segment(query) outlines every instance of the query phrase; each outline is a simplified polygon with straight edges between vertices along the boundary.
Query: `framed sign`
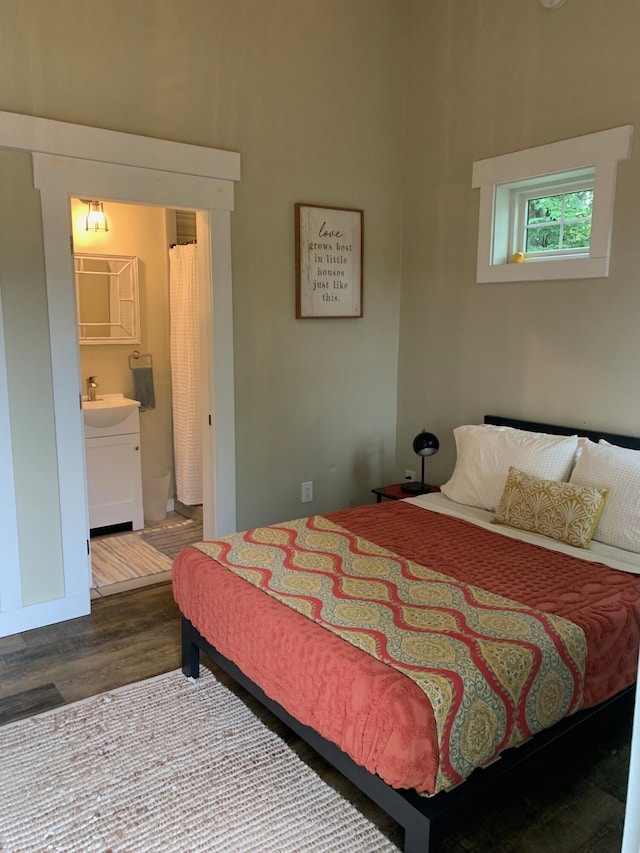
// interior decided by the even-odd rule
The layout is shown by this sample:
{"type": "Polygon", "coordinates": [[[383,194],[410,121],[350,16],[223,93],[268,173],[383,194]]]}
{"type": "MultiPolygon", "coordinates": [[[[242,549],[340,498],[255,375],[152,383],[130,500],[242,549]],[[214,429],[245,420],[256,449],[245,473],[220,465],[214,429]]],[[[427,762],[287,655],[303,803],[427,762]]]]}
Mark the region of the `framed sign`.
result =
{"type": "Polygon", "coordinates": [[[296,318],[355,318],[363,316],[363,211],[343,208],[331,208],[307,204],[295,203],[296,263],[296,318]]]}

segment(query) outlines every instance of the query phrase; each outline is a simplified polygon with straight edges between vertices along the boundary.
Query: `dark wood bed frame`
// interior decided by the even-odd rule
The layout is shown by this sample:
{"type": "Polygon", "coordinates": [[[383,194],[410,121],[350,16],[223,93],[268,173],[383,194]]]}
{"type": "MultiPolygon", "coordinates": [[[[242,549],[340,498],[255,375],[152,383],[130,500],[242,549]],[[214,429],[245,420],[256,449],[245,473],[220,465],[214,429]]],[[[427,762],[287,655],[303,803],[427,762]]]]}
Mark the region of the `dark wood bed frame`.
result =
{"type": "MultiPolygon", "coordinates": [[[[355,762],[337,746],[294,718],[281,706],[271,699],[232,662],[220,654],[193,626],[186,618],[182,619],[182,671],[187,677],[199,677],[200,651],[205,654],[339,771],[405,829],[404,853],[435,853],[439,831],[454,810],[531,757],[578,728],[588,729],[585,723],[602,714],[624,706],[631,701],[635,687],[630,687],[596,707],[574,714],[535,736],[519,748],[508,750],[489,767],[474,771],[468,779],[452,790],[425,799],[414,791],[393,788],[355,762]]],[[[484,423],[560,435],[582,435],[596,442],[602,439],[619,446],[640,450],[640,438],[514,419],[498,416],[486,415],[484,423]]]]}

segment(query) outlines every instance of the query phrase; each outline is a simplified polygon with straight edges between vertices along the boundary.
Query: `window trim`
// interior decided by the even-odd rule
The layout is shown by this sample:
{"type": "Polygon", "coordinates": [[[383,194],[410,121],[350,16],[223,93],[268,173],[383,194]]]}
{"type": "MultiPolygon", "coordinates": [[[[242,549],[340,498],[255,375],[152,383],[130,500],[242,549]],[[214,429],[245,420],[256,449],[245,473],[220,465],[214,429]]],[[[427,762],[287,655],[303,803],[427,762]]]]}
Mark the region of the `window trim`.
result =
{"type": "Polygon", "coordinates": [[[608,276],[617,162],[631,156],[632,124],[479,161],[473,164],[472,187],[480,189],[480,211],[478,236],[477,283],[528,281],[604,277],[608,276]],[[587,169],[594,169],[591,243],[588,255],[572,256],[521,263],[510,263],[510,184],[539,181],[541,185],[587,169]]]}

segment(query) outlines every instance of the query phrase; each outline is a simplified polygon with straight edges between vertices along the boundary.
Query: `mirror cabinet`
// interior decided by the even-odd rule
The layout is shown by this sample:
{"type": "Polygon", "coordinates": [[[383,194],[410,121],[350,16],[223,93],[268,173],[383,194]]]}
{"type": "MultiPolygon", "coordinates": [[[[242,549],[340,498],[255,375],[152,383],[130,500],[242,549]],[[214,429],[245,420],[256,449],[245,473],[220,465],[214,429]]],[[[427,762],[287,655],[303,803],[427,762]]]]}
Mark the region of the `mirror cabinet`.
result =
{"type": "Polygon", "coordinates": [[[140,330],[138,284],[138,258],[134,256],[121,256],[75,253],[74,260],[79,342],[83,344],[119,344],[140,343],[140,330]]]}

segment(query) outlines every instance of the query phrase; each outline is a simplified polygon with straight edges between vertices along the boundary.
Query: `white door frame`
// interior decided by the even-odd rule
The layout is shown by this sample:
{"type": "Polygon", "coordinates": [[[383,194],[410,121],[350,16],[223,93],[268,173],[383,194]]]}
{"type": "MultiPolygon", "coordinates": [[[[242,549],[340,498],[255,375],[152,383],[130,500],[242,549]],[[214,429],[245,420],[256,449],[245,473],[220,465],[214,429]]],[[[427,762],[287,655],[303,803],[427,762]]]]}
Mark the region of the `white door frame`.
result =
{"type": "MultiPolygon", "coordinates": [[[[205,537],[235,531],[235,442],[230,212],[233,208],[233,181],[239,179],[239,154],[0,112],[0,147],[29,151],[33,154],[34,184],[41,194],[60,498],[64,577],[64,598],[29,607],[16,606],[21,577],[17,552],[0,575],[0,636],[4,633],[3,619],[14,632],[89,613],[90,566],[87,551],[88,526],[83,433],[79,396],[81,392],[73,268],[70,247],[70,196],[97,197],[118,201],[197,210],[199,243],[199,274],[212,285],[202,304],[207,312],[203,350],[203,442],[205,473],[205,537]]],[[[0,447],[0,469],[9,468],[12,462],[8,420],[0,409],[0,447]]],[[[9,513],[0,517],[0,540],[17,543],[17,519],[9,513]]],[[[0,363],[0,389],[7,379],[3,359],[0,363]]],[[[0,353],[5,345],[0,324],[0,353]]]]}
{"type": "Polygon", "coordinates": [[[0,567],[0,611],[11,612],[22,606],[21,581],[19,571],[19,554],[16,509],[13,497],[15,493],[12,451],[12,445],[4,336],[4,327],[1,292],[0,294],[0,479],[5,491],[5,499],[0,502],[0,567]]]}

